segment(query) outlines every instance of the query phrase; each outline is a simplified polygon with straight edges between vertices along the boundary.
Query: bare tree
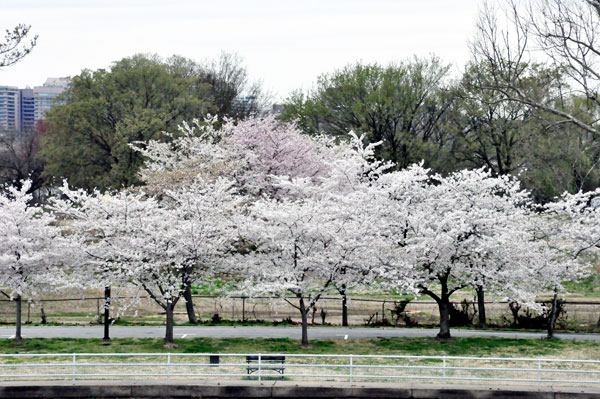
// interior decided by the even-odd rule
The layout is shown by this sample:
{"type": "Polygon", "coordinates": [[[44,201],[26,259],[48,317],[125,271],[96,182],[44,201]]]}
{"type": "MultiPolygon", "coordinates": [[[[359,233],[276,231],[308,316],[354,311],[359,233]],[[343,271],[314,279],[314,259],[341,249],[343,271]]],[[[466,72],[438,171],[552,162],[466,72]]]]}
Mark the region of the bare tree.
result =
{"type": "Polygon", "coordinates": [[[477,36],[471,44],[473,55],[476,61],[491,65],[492,75],[483,86],[500,92],[506,101],[512,101],[535,107],[560,117],[553,124],[570,123],[596,136],[599,132],[597,108],[600,104],[599,90],[600,86],[600,48],[598,44],[600,29],[600,0],[530,0],[526,1],[502,0],[506,27],[501,27],[498,17],[500,13],[488,3],[483,7],[477,26],[477,36]],[[537,61],[549,62],[548,83],[556,85],[556,89],[550,92],[554,95],[537,97],[538,91],[526,89],[530,76],[530,67],[537,61]],[[561,105],[575,98],[584,98],[590,110],[583,114],[568,111],[561,105]],[[560,74],[566,76],[566,82],[559,79],[560,74]]]}
{"type": "Polygon", "coordinates": [[[4,41],[0,43],[0,67],[10,66],[16,63],[32,51],[36,44],[38,36],[36,35],[30,40],[26,39],[30,31],[30,25],[19,24],[12,29],[7,29],[5,35],[4,41]]]}
{"type": "Polygon", "coordinates": [[[243,63],[243,59],[236,53],[222,52],[217,59],[206,59],[199,63],[187,58],[175,55],[169,58],[167,62],[173,72],[187,78],[197,78],[200,84],[205,84],[215,106],[215,111],[218,116],[239,119],[243,119],[266,110],[268,104],[272,99],[272,94],[264,90],[260,81],[251,82],[248,76],[248,72],[243,63]]]}
{"type": "Polygon", "coordinates": [[[43,186],[45,181],[42,175],[44,164],[43,160],[37,157],[40,141],[41,129],[37,128],[25,132],[9,131],[0,131],[0,184],[6,184],[13,185],[20,189],[19,185],[24,181],[29,179],[31,183],[28,194],[38,193],[43,186]]]}
{"type": "Polygon", "coordinates": [[[241,119],[264,110],[269,99],[270,95],[264,91],[260,82],[249,82],[248,73],[246,68],[243,64],[243,59],[236,53],[222,52],[217,60],[209,60],[204,62],[200,69],[201,80],[207,83],[211,86],[211,93],[218,108],[218,115],[232,117],[241,119]]]}

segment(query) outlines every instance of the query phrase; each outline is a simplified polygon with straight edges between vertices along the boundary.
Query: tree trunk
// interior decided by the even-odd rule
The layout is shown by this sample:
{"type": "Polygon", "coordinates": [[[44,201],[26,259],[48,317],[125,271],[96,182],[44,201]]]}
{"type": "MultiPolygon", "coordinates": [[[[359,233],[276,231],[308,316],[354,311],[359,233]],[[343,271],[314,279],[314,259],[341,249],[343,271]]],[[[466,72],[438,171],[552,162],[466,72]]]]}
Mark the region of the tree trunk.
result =
{"type": "Polygon", "coordinates": [[[195,313],[192,295],[191,291],[191,287],[192,286],[188,285],[185,290],[184,293],[184,297],[186,304],[186,308],[188,319],[191,324],[198,324],[197,318],[195,313]]]}
{"type": "Polygon", "coordinates": [[[514,301],[509,303],[509,307],[513,317],[513,327],[518,327],[519,323],[519,319],[518,314],[521,307],[521,305],[517,302],[514,301]]]}
{"type": "Polygon", "coordinates": [[[20,343],[22,340],[21,328],[22,320],[21,316],[22,310],[22,299],[20,295],[19,295],[15,298],[16,310],[16,321],[15,342],[20,343]]]}
{"type": "Polygon", "coordinates": [[[174,336],[173,332],[174,328],[174,306],[172,302],[168,302],[166,308],[166,327],[165,342],[164,340],[165,346],[174,346],[174,336]]]}
{"type": "Polygon", "coordinates": [[[104,342],[108,342],[111,340],[109,334],[110,318],[110,314],[111,292],[111,287],[106,285],[104,293],[104,336],[102,340],[104,342]]]}
{"type": "Polygon", "coordinates": [[[450,311],[450,305],[449,298],[445,295],[439,300],[438,304],[440,316],[440,329],[437,335],[437,339],[448,339],[451,337],[450,332],[450,322],[449,317],[450,311]]]}
{"type": "Polygon", "coordinates": [[[339,292],[342,296],[342,326],[348,326],[348,316],[347,299],[347,295],[345,289],[343,289],[339,292]]]}
{"type": "Polygon", "coordinates": [[[478,327],[481,328],[487,328],[486,314],[485,309],[485,295],[484,290],[482,286],[478,286],[476,292],[477,292],[478,310],[478,327]]]}
{"type": "Polygon", "coordinates": [[[549,339],[553,339],[554,337],[554,331],[556,322],[557,314],[557,290],[555,289],[553,298],[551,311],[548,318],[547,333],[547,338],[549,339]]]}
{"type": "Polygon", "coordinates": [[[299,303],[302,321],[301,325],[302,329],[302,346],[308,346],[308,336],[307,332],[308,328],[308,315],[309,309],[306,308],[304,302],[303,298],[300,298],[299,303]]]}
{"type": "Polygon", "coordinates": [[[437,335],[437,339],[448,339],[451,337],[450,332],[450,303],[449,299],[450,295],[448,293],[447,276],[441,277],[439,279],[441,287],[441,295],[438,297],[434,297],[438,304],[440,316],[440,329],[437,335]]]}

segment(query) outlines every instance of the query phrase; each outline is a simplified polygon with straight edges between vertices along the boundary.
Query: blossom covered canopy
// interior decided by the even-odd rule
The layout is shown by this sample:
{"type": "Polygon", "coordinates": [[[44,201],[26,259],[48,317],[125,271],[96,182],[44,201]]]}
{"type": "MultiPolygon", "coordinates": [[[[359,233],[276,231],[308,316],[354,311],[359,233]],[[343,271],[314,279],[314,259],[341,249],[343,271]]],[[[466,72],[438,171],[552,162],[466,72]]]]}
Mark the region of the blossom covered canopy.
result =
{"type": "Polygon", "coordinates": [[[19,297],[25,294],[36,296],[41,292],[55,288],[63,284],[63,265],[68,264],[68,258],[69,252],[61,236],[60,229],[55,226],[56,221],[55,217],[38,206],[31,204],[32,196],[27,193],[31,185],[31,181],[24,181],[20,189],[8,187],[7,192],[0,195],[0,252],[0,287],[7,289],[12,297],[19,297]]]}

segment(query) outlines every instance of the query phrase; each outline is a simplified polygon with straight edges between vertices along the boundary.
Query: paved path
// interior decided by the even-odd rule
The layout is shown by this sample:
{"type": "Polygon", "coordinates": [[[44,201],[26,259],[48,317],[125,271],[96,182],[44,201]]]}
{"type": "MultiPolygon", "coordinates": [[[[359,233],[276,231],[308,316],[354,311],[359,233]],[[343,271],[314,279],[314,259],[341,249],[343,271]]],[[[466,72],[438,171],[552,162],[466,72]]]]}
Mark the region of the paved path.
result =
{"type": "MultiPolygon", "coordinates": [[[[211,337],[224,338],[284,338],[301,339],[301,327],[263,327],[241,326],[237,327],[227,326],[177,326],[174,331],[176,338],[211,337]]],[[[357,328],[327,327],[308,327],[309,339],[348,339],[386,337],[434,337],[437,333],[437,329],[399,328],[357,328]]],[[[101,338],[103,334],[102,326],[24,326],[22,332],[23,338],[101,338]]],[[[111,326],[111,337],[116,338],[132,337],[137,338],[163,338],[165,330],[163,326],[111,326]]],[[[488,331],[452,329],[451,334],[455,337],[492,337],[515,338],[539,338],[544,337],[545,333],[535,332],[488,331]]],[[[555,335],[560,339],[579,340],[593,340],[600,341],[600,334],[585,334],[567,333],[555,335]]],[[[10,338],[14,333],[14,327],[0,327],[0,338],[10,338]]]]}

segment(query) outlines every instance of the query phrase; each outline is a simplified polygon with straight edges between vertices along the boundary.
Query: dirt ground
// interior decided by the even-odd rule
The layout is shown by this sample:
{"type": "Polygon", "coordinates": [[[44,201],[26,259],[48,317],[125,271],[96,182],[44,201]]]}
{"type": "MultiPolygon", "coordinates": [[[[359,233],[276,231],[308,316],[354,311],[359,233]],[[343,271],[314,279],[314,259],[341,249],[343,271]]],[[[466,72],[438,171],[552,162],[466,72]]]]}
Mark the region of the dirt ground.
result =
{"type": "MultiPolygon", "coordinates": [[[[228,321],[253,321],[280,322],[284,321],[300,322],[299,312],[283,300],[268,298],[238,298],[194,296],[194,306],[200,321],[208,322],[216,318],[228,321]]],[[[71,297],[64,295],[43,298],[42,301],[23,303],[23,322],[41,323],[44,315],[47,323],[68,324],[83,324],[98,323],[104,304],[102,291],[87,291],[71,297]]],[[[360,325],[385,323],[403,325],[414,323],[421,326],[437,324],[439,315],[436,304],[431,301],[414,301],[409,303],[401,317],[397,318],[394,311],[397,302],[393,299],[372,299],[362,297],[348,299],[349,325],[360,325]]],[[[118,322],[131,324],[164,323],[164,310],[151,300],[128,289],[116,290],[115,295],[119,295],[119,299],[114,300],[111,309],[111,314],[118,322]],[[136,296],[140,297],[134,301],[130,299],[136,296]]],[[[566,306],[566,312],[558,322],[559,327],[582,331],[594,331],[600,312],[600,302],[587,299],[570,299],[566,306]]],[[[341,325],[342,317],[341,298],[326,298],[319,301],[317,308],[309,317],[309,321],[319,324],[341,325]]],[[[499,302],[486,303],[486,312],[489,323],[496,326],[509,327],[513,319],[507,303],[499,302]]],[[[15,323],[14,303],[7,301],[0,301],[0,323],[15,323]]],[[[176,321],[182,323],[187,321],[185,303],[181,299],[176,308],[176,321]]],[[[470,297],[467,305],[460,303],[455,304],[457,309],[464,310],[473,319],[475,307],[470,297]]],[[[521,309],[520,314],[524,315],[527,310],[521,309]]]]}

